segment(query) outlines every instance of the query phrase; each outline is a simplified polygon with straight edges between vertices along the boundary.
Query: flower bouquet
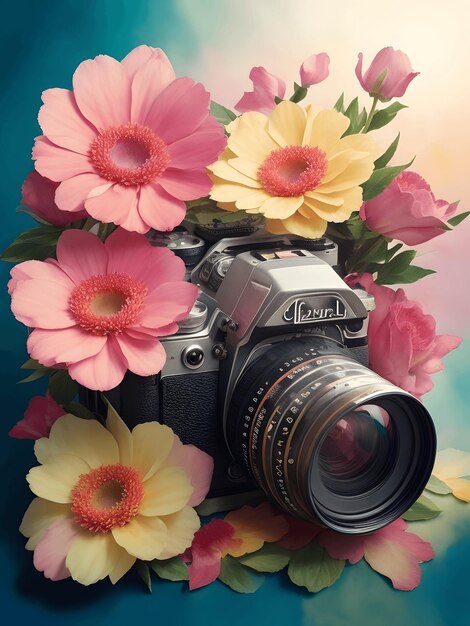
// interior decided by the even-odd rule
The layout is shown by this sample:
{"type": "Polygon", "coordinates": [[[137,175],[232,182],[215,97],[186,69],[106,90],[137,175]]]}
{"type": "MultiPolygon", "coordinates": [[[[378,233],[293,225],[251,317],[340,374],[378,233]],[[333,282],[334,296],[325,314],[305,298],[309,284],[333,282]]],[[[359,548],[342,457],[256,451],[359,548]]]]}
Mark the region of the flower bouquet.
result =
{"type": "MultiPolygon", "coordinates": [[[[442,358],[461,343],[458,337],[437,334],[434,319],[400,290],[386,285],[413,283],[433,272],[415,264],[416,246],[457,226],[470,212],[457,214],[457,203],[436,199],[428,183],[407,164],[391,165],[400,137],[382,147],[379,130],[395,119],[404,105],[398,102],[415,76],[406,54],[385,47],[364,73],[362,53],[355,68],[359,82],[372,99],[370,108],[360,108],[357,97],[347,104],[343,93],[331,109],[303,103],[311,87],[329,77],[329,56],[323,53],[309,57],[300,67],[300,79],[288,98],[284,81],[261,67],[251,69],[252,89],[234,106],[240,115],[213,101],[201,83],[176,75],[164,51],[141,45],[120,62],[106,55],[82,62],[73,74],[73,89],[46,89],[38,118],[42,132],[33,147],[34,169],[24,181],[20,210],[29,214],[38,224],[18,237],[3,254],[3,259],[15,263],[8,286],[14,316],[30,329],[26,343],[30,359],[21,367],[31,372],[23,382],[47,378],[46,396],[32,398],[23,419],[10,430],[11,437],[34,439],[37,464],[26,477],[34,497],[20,524],[36,568],[53,581],[70,577],[86,586],[108,577],[114,585],[133,567],[151,589],[151,571],[164,580],[187,581],[192,591],[219,579],[237,592],[253,592],[263,583],[264,575],[286,569],[290,581],[315,593],[337,581],[345,566],[364,559],[398,589],[409,590],[420,584],[420,563],[434,557],[432,546],[409,531],[406,523],[436,517],[441,509],[424,494],[406,511],[368,533],[340,532],[266,498],[201,522],[197,509],[211,488],[214,463],[211,455],[165,424],[136,417],[133,429],[116,411],[111,394],[127,376],[154,377],[166,366],[166,338],[178,334],[193,309],[201,287],[189,274],[177,246],[165,245],[164,232],[249,233],[272,242],[290,236],[300,249],[328,241],[339,250],[337,269],[348,285],[374,296],[368,322],[369,368],[418,400],[433,387],[432,374],[443,368],[442,358]],[[76,401],[79,388],[93,392],[111,392],[100,397],[101,408],[76,401]]],[[[470,501],[469,454],[449,449],[439,453],[426,490],[470,501]]],[[[352,434],[345,419],[334,442],[347,457],[352,434]]],[[[235,332],[242,320],[225,319],[228,329],[235,332]]],[[[379,429],[387,431],[389,417],[382,412],[379,429]]],[[[189,404],[183,419],[189,424],[193,418],[189,404]]],[[[433,463],[432,445],[422,465],[433,463]]],[[[218,357],[224,358],[223,340],[217,345],[218,357]]]]}

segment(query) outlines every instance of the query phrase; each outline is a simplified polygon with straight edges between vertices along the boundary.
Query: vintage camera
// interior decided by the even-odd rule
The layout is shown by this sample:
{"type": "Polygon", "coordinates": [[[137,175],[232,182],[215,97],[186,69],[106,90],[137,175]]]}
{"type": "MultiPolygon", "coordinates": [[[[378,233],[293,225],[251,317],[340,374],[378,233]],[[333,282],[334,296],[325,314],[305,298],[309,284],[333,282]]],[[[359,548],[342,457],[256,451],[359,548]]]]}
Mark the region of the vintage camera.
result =
{"type": "MultiPolygon", "coordinates": [[[[430,416],[420,401],[367,369],[367,317],[375,302],[364,291],[349,288],[337,273],[337,245],[327,239],[306,240],[290,235],[277,236],[257,233],[248,236],[223,238],[210,248],[190,273],[190,280],[200,287],[200,296],[189,317],[180,324],[179,334],[161,339],[168,357],[161,374],[144,378],[128,373],[121,385],[106,395],[130,427],[142,421],[157,420],[170,426],[185,443],[192,443],[212,455],[215,462],[213,484],[201,512],[207,513],[240,505],[263,492],[294,516],[319,523],[343,533],[373,532],[403,514],[421,493],[432,471],[437,440],[430,416]]],[[[83,390],[82,399],[93,409],[100,410],[98,394],[83,390]]]]}

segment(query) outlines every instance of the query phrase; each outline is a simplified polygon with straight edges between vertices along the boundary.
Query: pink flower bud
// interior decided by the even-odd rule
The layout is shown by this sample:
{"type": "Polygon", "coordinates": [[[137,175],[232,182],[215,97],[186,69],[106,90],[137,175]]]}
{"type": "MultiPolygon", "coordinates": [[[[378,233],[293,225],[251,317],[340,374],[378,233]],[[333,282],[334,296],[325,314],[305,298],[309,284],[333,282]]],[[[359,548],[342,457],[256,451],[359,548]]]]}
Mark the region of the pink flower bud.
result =
{"type": "Polygon", "coordinates": [[[242,113],[250,111],[257,111],[268,115],[276,106],[275,97],[284,98],[286,87],[285,82],[281,79],[270,73],[263,67],[253,67],[250,72],[249,77],[253,84],[253,92],[244,92],[244,94],[235,106],[235,109],[242,113]]]}
{"type": "Polygon", "coordinates": [[[324,53],[317,54],[319,55],[314,54],[305,60],[300,67],[301,86],[306,87],[319,83],[326,79],[329,74],[329,64],[330,60],[328,54],[324,53]]]}
{"type": "Polygon", "coordinates": [[[385,47],[375,57],[369,69],[363,74],[362,70],[363,54],[359,53],[356,68],[356,75],[362,87],[372,96],[376,96],[383,100],[387,100],[397,97],[403,96],[409,84],[419,73],[413,73],[408,56],[400,50],[395,50],[391,47],[385,47]]]}
{"type": "Polygon", "coordinates": [[[458,203],[449,204],[446,200],[436,200],[427,182],[415,172],[407,171],[398,175],[381,194],[363,204],[359,215],[366,222],[370,229],[411,246],[420,244],[444,233],[447,220],[455,213],[458,203]]]}

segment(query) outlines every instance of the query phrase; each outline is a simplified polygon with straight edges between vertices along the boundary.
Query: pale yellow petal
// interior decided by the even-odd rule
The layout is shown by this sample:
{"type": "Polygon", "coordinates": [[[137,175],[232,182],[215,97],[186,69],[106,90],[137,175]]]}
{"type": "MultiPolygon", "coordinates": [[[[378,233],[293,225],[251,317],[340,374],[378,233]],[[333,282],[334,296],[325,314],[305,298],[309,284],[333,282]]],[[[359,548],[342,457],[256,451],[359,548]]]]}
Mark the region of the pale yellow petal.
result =
{"type": "Polygon", "coordinates": [[[444,481],[452,491],[453,495],[457,498],[466,502],[470,502],[470,480],[465,478],[448,478],[444,481]]]}
{"type": "Polygon", "coordinates": [[[96,420],[79,418],[73,415],[67,414],[58,419],[52,427],[48,439],[41,439],[36,449],[42,461],[47,458],[57,454],[71,454],[84,459],[91,468],[119,462],[118,446],[112,434],[96,420]]]}
{"type": "Polygon", "coordinates": [[[464,476],[470,476],[470,453],[468,452],[452,448],[448,448],[438,452],[436,456],[435,467],[434,465],[433,473],[441,480],[446,481],[447,478],[458,478],[464,476]]]}
{"type": "Polygon", "coordinates": [[[166,467],[161,469],[151,476],[148,480],[144,481],[144,496],[139,509],[139,513],[146,516],[167,515],[174,513],[184,507],[187,503],[192,495],[193,489],[190,479],[183,469],[176,467],[166,467]]]}
{"type": "Polygon", "coordinates": [[[148,517],[137,515],[125,526],[113,528],[111,532],[116,542],[130,554],[142,560],[152,560],[159,557],[165,547],[167,536],[167,526],[157,517],[148,517]]]}
{"type": "Polygon", "coordinates": [[[282,220],[274,219],[265,219],[265,227],[267,231],[272,234],[288,234],[289,232],[285,227],[282,222],[282,220]]]}
{"type": "Polygon", "coordinates": [[[34,448],[34,452],[37,459],[39,463],[44,464],[51,455],[50,447],[48,438],[44,437],[35,441],[34,448]]]}
{"type": "Polygon", "coordinates": [[[347,129],[349,125],[349,119],[335,110],[322,110],[315,115],[315,111],[313,110],[307,114],[309,118],[303,140],[303,144],[318,147],[328,154],[331,149],[336,145],[343,134],[347,129]]]}
{"type": "Polygon", "coordinates": [[[50,457],[44,465],[32,468],[26,477],[31,489],[37,496],[53,502],[62,503],[71,503],[71,492],[81,474],[89,473],[90,469],[88,464],[80,458],[69,454],[60,454],[50,457]]]}
{"type": "Polygon", "coordinates": [[[322,184],[317,188],[317,192],[324,194],[330,194],[346,190],[359,185],[369,179],[374,168],[374,162],[370,159],[362,159],[360,160],[351,162],[344,172],[329,183],[322,184]]]}
{"type": "Polygon", "coordinates": [[[330,158],[328,160],[328,168],[327,173],[320,183],[325,184],[333,180],[338,176],[342,174],[349,165],[353,161],[368,157],[368,154],[363,152],[357,152],[351,148],[335,154],[330,158]]]}
{"type": "Polygon", "coordinates": [[[129,554],[125,549],[120,547],[116,545],[119,551],[117,557],[111,570],[109,573],[109,577],[112,584],[116,584],[131,568],[135,564],[136,560],[135,556],[129,554]]]}
{"type": "Polygon", "coordinates": [[[284,219],[289,217],[294,214],[299,207],[303,204],[304,197],[302,196],[286,197],[271,197],[263,203],[260,210],[267,218],[276,219],[284,219]]]}
{"type": "Polygon", "coordinates": [[[149,422],[147,423],[139,424],[132,430],[133,446],[133,453],[132,466],[136,468],[141,474],[143,481],[151,476],[157,471],[168,455],[172,447],[174,439],[174,433],[169,427],[155,422],[149,422]]]}
{"type": "Polygon", "coordinates": [[[210,194],[210,197],[218,202],[234,202],[240,198],[252,194],[254,189],[244,185],[226,181],[212,174],[211,177],[213,184],[210,194]]]}
{"type": "Polygon", "coordinates": [[[108,406],[106,426],[109,431],[113,436],[117,443],[119,454],[119,462],[124,465],[131,465],[133,446],[133,439],[130,431],[119,415],[111,404],[112,403],[107,402],[108,406]]]}
{"type": "Polygon", "coordinates": [[[306,114],[302,107],[295,103],[288,101],[283,101],[276,106],[269,117],[268,128],[269,133],[274,140],[282,147],[294,145],[301,145],[306,125],[306,114]]]}
{"type": "Polygon", "coordinates": [[[23,517],[19,530],[23,535],[29,539],[26,545],[26,549],[33,550],[40,539],[49,526],[58,519],[70,516],[70,507],[66,504],[60,504],[36,497],[30,504],[23,517]]]}
{"type": "Polygon", "coordinates": [[[342,206],[333,206],[330,204],[322,202],[323,198],[327,198],[330,196],[323,196],[319,195],[320,200],[305,196],[305,205],[316,213],[320,217],[329,222],[342,222],[348,219],[353,211],[358,211],[362,204],[362,189],[358,186],[338,195],[338,199],[342,201],[342,206]]]}
{"type": "Polygon", "coordinates": [[[69,549],[66,559],[66,566],[70,572],[72,579],[84,585],[88,585],[93,584],[109,575],[120,561],[122,554],[122,550],[116,543],[110,532],[104,533],[99,532],[94,533],[84,529],[73,541],[69,549]]]}
{"type": "Polygon", "coordinates": [[[258,171],[261,165],[261,163],[256,162],[252,160],[236,157],[237,158],[232,158],[228,161],[231,166],[238,171],[243,174],[255,180],[258,180],[258,171]]]}
{"type": "Polygon", "coordinates": [[[267,131],[268,118],[260,112],[247,112],[241,116],[237,126],[228,139],[228,146],[236,155],[244,158],[262,163],[273,150],[279,149],[279,145],[271,137],[267,131]]]}
{"type": "Polygon", "coordinates": [[[353,134],[340,139],[338,143],[335,147],[335,151],[340,152],[348,149],[352,149],[360,153],[367,153],[372,161],[376,160],[382,152],[382,150],[376,143],[371,134],[367,133],[365,134],[353,134]]]}
{"type": "Polygon", "coordinates": [[[341,207],[344,203],[343,197],[340,193],[328,195],[320,193],[319,189],[318,190],[310,191],[304,194],[305,198],[309,198],[334,207],[341,207]]]}
{"type": "Polygon", "coordinates": [[[255,191],[251,194],[242,198],[239,198],[236,202],[236,208],[241,210],[245,210],[249,209],[251,210],[255,209],[259,210],[262,204],[270,198],[271,196],[264,191],[265,190],[260,189],[255,191]]]}
{"type": "Polygon", "coordinates": [[[282,220],[282,224],[286,228],[288,232],[307,238],[318,238],[323,236],[327,227],[327,222],[314,214],[309,218],[305,217],[298,212],[288,218],[282,220]]]}
{"type": "Polygon", "coordinates": [[[196,532],[200,527],[200,520],[198,515],[194,509],[190,507],[185,507],[181,510],[171,515],[162,517],[161,519],[167,527],[168,534],[166,544],[164,549],[160,556],[161,559],[168,559],[183,553],[187,548],[191,546],[192,540],[196,532]]]}
{"type": "Polygon", "coordinates": [[[213,164],[211,169],[213,173],[221,179],[240,184],[250,187],[255,188],[261,187],[261,183],[259,181],[245,175],[232,167],[231,162],[233,159],[229,162],[220,160],[213,164]]]}

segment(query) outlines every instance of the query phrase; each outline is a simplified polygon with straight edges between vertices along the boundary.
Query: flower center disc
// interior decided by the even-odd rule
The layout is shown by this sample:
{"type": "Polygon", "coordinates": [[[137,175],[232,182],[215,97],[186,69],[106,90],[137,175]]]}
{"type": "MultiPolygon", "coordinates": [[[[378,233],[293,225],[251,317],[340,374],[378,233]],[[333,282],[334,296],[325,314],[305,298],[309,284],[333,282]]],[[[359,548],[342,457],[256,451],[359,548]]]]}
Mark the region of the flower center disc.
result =
{"type": "Polygon", "coordinates": [[[71,509],[79,525],[93,532],[106,532],[115,527],[123,526],[129,522],[137,513],[144,494],[142,482],[139,472],[135,468],[115,464],[100,467],[92,470],[88,473],[81,475],[72,492],[72,504],[71,509]]]}
{"type": "Polygon", "coordinates": [[[167,167],[171,160],[164,141],[149,128],[135,123],[129,123],[120,126],[108,128],[99,134],[91,145],[89,156],[98,173],[105,179],[124,185],[135,185],[148,184],[160,176],[167,167]]]}
{"type": "Polygon", "coordinates": [[[298,196],[315,189],[326,175],[328,167],[326,153],[317,147],[294,145],[272,151],[258,170],[258,176],[266,192],[273,196],[280,197],[298,196]]]}
{"type": "Polygon", "coordinates": [[[136,323],[143,309],[148,290],[144,284],[136,279],[125,274],[116,273],[105,275],[96,275],[84,280],[72,290],[69,301],[69,308],[77,322],[82,328],[94,334],[101,335],[115,334],[136,323]]]}

